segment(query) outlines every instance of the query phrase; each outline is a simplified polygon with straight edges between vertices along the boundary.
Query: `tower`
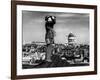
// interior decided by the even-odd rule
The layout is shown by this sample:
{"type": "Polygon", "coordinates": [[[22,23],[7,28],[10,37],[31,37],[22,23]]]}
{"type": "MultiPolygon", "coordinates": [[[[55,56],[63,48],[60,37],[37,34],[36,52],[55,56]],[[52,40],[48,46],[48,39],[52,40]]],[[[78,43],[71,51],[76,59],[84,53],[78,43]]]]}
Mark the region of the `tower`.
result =
{"type": "Polygon", "coordinates": [[[69,33],[68,38],[68,45],[74,45],[75,43],[75,35],[73,33],[69,33]]]}

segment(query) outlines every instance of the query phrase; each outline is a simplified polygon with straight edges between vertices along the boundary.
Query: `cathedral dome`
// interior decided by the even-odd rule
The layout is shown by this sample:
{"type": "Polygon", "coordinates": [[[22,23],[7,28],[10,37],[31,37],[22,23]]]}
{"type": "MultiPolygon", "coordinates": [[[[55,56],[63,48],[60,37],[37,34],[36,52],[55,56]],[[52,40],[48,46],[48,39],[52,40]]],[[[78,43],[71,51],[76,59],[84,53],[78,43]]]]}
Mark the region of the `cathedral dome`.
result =
{"type": "Polygon", "coordinates": [[[72,33],[69,33],[68,37],[74,37],[76,36],[72,33]]]}

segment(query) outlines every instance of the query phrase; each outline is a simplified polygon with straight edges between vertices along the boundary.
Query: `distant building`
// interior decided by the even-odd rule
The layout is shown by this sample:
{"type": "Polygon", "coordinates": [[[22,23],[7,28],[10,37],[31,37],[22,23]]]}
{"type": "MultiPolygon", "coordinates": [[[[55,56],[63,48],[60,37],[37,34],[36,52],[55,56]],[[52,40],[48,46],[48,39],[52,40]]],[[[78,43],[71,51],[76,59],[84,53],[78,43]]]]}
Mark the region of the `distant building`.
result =
{"type": "Polygon", "coordinates": [[[46,45],[46,42],[41,42],[35,41],[37,42],[34,41],[30,44],[34,45],[32,44],[41,45],[46,45]]]}
{"type": "Polygon", "coordinates": [[[75,45],[75,35],[73,33],[69,33],[68,38],[68,45],[75,45]]]}

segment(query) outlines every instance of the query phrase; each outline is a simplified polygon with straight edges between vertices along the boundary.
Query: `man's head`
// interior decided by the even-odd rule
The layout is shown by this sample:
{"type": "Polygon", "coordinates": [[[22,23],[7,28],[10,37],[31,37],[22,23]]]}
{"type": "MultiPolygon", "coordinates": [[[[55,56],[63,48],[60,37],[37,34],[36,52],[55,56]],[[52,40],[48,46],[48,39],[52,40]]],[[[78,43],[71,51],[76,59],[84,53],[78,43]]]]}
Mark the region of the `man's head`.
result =
{"type": "Polygon", "coordinates": [[[45,19],[45,21],[49,23],[49,22],[55,24],[56,22],[56,17],[54,16],[46,16],[45,19]]]}

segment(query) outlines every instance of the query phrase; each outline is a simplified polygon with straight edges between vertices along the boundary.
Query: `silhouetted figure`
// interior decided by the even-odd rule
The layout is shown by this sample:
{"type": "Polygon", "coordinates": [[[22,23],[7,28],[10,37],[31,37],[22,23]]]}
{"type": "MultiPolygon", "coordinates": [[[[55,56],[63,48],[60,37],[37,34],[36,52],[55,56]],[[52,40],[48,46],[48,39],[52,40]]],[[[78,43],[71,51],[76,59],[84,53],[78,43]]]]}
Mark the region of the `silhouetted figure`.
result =
{"type": "Polygon", "coordinates": [[[48,62],[51,61],[51,53],[53,49],[54,49],[52,44],[54,44],[54,41],[55,31],[53,30],[54,26],[55,22],[56,24],[56,17],[54,16],[46,16],[45,19],[46,22],[45,23],[46,34],[45,35],[45,40],[47,45],[47,49],[46,54],[47,52],[47,57],[46,57],[48,62]]]}
{"type": "Polygon", "coordinates": [[[54,43],[54,39],[55,31],[53,30],[54,26],[54,25],[56,22],[56,17],[54,16],[46,16],[45,19],[46,22],[45,23],[46,34],[45,35],[45,40],[47,44],[53,44],[54,43]]]}

